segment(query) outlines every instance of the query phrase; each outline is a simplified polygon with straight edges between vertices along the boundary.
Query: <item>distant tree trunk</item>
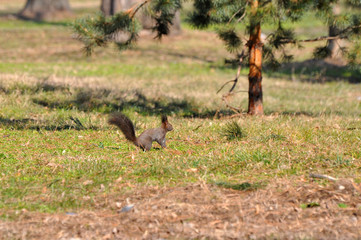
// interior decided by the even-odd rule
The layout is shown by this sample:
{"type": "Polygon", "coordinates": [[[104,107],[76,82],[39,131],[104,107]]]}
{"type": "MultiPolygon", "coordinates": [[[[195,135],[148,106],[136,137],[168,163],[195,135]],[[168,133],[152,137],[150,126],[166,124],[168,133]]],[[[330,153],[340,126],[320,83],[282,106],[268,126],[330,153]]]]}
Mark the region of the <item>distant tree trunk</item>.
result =
{"type": "MultiPolygon", "coordinates": [[[[330,54],[329,58],[335,59],[341,57],[340,39],[334,39],[332,40],[328,40],[327,45],[327,49],[329,50],[330,54]]],[[[329,27],[329,36],[334,36],[338,35],[340,30],[333,24],[332,23],[329,27]]],[[[335,5],[333,8],[333,12],[335,15],[339,15],[341,12],[341,8],[339,5],[335,5]]]]}
{"type": "MultiPolygon", "coordinates": [[[[127,10],[134,6],[138,3],[142,1],[139,0],[102,0],[101,3],[101,11],[103,12],[105,16],[109,16],[113,15],[122,10],[127,10]]],[[[136,15],[141,23],[144,30],[145,29],[151,29],[153,28],[155,24],[151,18],[151,17],[146,14],[142,11],[139,11],[136,15]]],[[[181,29],[180,20],[180,14],[178,10],[175,15],[171,29],[171,34],[176,34],[180,33],[181,29]]]]}
{"type": "Polygon", "coordinates": [[[105,16],[109,16],[113,15],[122,10],[125,8],[129,7],[124,5],[127,5],[127,2],[131,2],[128,0],[102,0],[101,3],[101,10],[105,16]]]}
{"type": "MultiPolygon", "coordinates": [[[[131,8],[134,1],[130,0],[102,0],[100,8],[104,15],[108,17],[113,15],[123,10],[127,10],[127,9],[131,8]]],[[[114,33],[112,37],[114,42],[120,42],[118,43],[124,42],[128,40],[129,36],[127,33],[120,31],[116,32],[118,33],[114,33]]]]}
{"type": "MultiPolygon", "coordinates": [[[[331,39],[333,40],[328,40],[327,47],[330,53],[329,57],[333,59],[335,59],[341,56],[340,51],[341,51],[340,46],[340,40],[338,39],[331,39]]],[[[329,36],[335,36],[339,33],[339,29],[335,26],[331,25],[333,26],[329,26],[329,36]]]]}
{"type": "Polygon", "coordinates": [[[71,11],[70,6],[68,0],[27,0],[25,7],[22,10],[19,14],[19,17],[27,19],[37,20],[38,21],[59,19],[70,15],[71,11]]]}
{"type": "MultiPolygon", "coordinates": [[[[248,114],[255,115],[263,115],[263,104],[262,81],[262,48],[263,44],[261,40],[261,27],[259,19],[255,17],[251,19],[250,32],[250,36],[249,40],[247,44],[249,48],[249,94],[248,114]]],[[[252,3],[253,14],[255,15],[257,10],[258,5],[258,1],[254,0],[252,3]]]]}

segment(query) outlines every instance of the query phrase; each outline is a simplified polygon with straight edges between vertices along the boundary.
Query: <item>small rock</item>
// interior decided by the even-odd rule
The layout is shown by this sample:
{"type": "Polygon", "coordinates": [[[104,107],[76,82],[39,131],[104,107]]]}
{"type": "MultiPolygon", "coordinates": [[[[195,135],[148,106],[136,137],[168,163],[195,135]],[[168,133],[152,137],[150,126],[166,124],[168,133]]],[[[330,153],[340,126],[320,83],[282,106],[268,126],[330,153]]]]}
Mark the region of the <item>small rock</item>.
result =
{"type": "Polygon", "coordinates": [[[70,212],[66,212],[66,215],[72,216],[76,216],[77,214],[78,213],[70,212]]]}
{"type": "Polygon", "coordinates": [[[123,207],[120,212],[127,212],[131,210],[132,208],[133,210],[134,205],[128,205],[124,207],[123,207]]]}

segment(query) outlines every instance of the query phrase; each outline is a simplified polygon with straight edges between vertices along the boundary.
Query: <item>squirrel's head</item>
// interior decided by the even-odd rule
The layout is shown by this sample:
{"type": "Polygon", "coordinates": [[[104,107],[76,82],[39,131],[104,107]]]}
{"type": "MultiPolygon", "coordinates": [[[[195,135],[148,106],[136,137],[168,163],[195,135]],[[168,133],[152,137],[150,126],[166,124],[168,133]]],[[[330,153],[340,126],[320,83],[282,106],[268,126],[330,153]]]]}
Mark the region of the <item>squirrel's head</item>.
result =
{"type": "Polygon", "coordinates": [[[166,115],[162,115],[161,119],[162,123],[162,127],[167,131],[171,131],[173,130],[173,126],[169,123],[166,115]]]}

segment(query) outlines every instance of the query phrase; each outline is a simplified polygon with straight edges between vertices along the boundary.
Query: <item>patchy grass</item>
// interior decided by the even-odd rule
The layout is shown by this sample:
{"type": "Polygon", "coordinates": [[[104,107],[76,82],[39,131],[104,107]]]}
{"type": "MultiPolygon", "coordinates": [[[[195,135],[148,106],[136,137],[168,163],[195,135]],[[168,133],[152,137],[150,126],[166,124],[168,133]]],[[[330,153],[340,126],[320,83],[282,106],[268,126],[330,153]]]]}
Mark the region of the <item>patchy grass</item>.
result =
{"type": "MultiPolygon", "coordinates": [[[[236,186],[242,182],[269,181],[276,177],[303,175],[313,171],[327,173],[334,176],[352,176],[359,178],[361,152],[359,147],[361,126],[359,120],[353,118],[334,115],[309,116],[289,114],[273,115],[261,118],[243,117],[237,121],[248,134],[239,141],[228,141],[219,134],[228,123],[227,119],[211,119],[182,118],[174,114],[170,121],[176,129],[169,134],[168,149],[164,150],[154,149],[149,152],[142,152],[124,139],[118,132],[106,125],[107,115],[96,111],[86,112],[74,109],[59,109],[50,108],[43,114],[29,113],[30,118],[12,117],[5,117],[3,112],[0,120],[1,132],[1,182],[4,187],[1,191],[1,203],[3,209],[22,209],[46,211],[64,210],[91,207],[88,203],[84,205],[83,196],[96,197],[100,188],[110,192],[119,191],[116,183],[168,185],[194,182],[201,178],[208,182],[228,182],[236,186]],[[77,117],[86,129],[79,128],[70,116],[77,117]]],[[[138,134],[145,129],[158,126],[159,122],[158,116],[140,116],[134,109],[128,108],[127,112],[136,123],[138,134]]]]}
{"type": "MultiPolygon", "coordinates": [[[[145,35],[135,48],[119,54],[112,47],[102,50],[98,49],[92,58],[86,58],[81,52],[81,44],[73,39],[70,32],[62,22],[38,24],[0,18],[0,185],[0,217],[5,221],[17,221],[29,212],[32,218],[39,212],[59,214],[66,212],[95,211],[104,208],[109,212],[118,211],[106,203],[108,196],[112,196],[112,205],[120,195],[123,203],[140,189],[171,188],[182,189],[182,193],[195,184],[202,183],[202,196],[206,190],[211,203],[214,195],[205,188],[223,189],[225,194],[237,194],[241,191],[256,194],[272,187],[275,179],[295,179],[305,181],[304,176],[311,172],[326,174],[341,178],[351,177],[357,182],[361,181],[360,169],[361,151],[361,85],[351,84],[346,73],[334,72],[341,81],[305,81],[304,73],[292,75],[290,71],[265,75],[263,84],[265,117],[235,116],[225,107],[216,92],[225,81],[234,78],[235,70],[223,65],[223,59],[230,56],[224,50],[221,43],[213,33],[185,29],[183,35],[166,38],[160,43],[145,35]],[[108,114],[115,111],[123,111],[135,122],[137,134],[160,124],[160,113],[166,113],[175,130],[167,134],[168,149],[155,148],[148,152],[143,152],[125,140],[119,131],[107,124],[108,114]],[[232,122],[241,128],[231,129],[231,134],[243,135],[231,141],[221,134],[232,122]]],[[[316,196],[309,201],[302,195],[293,206],[302,211],[318,209],[312,203],[322,204],[316,196]]],[[[247,107],[247,94],[237,93],[228,101],[245,111],[247,107]]],[[[338,202],[332,210],[343,211],[357,207],[356,199],[346,203],[338,202]]],[[[243,69],[237,90],[247,90],[247,69],[243,69]]],[[[193,196],[200,196],[198,191],[191,187],[193,196]]],[[[251,207],[249,211],[258,212],[257,207],[251,207]]],[[[183,221],[193,222],[196,217],[183,221]]],[[[213,236],[200,234],[194,237],[213,236]]]]}

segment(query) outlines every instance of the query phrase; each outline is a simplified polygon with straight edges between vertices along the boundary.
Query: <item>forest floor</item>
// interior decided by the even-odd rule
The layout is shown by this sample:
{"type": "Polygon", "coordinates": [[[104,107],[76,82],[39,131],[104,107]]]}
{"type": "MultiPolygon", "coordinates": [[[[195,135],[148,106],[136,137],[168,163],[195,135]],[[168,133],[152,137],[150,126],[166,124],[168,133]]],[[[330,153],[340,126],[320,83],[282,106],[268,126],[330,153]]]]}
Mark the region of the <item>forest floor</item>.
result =
{"type": "MultiPolygon", "coordinates": [[[[234,114],[222,100],[222,93],[216,91],[227,81],[234,78],[237,69],[224,61],[232,58],[212,30],[198,31],[183,23],[183,34],[164,38],[160,43],[144,33],[136,46],[121,53],[111,46],[104,49],[96,49],[92,57],[86,57],[81,50],[82,44],[75,39],[69,25],[73,20],[50,22],[19,21],[14,15],[24,5],[22,0],[0,1],[0,239],[279,239],[361,239],[361,72],[357,69],[350,69],[342,62],[311,60],[313,43],[301,49],[289,49],[295,56],[295,62],[273,72],[265,67],[263,82],[265,115],[260,117],[247,116],[247,94],[241,92],[248,89],[247,68],[243,69],[235,94],[228,99],[228,103],[240,109],[241,114],[234,114]],[[156,147],[148,152],[141,151],[124,139],[119,130],[107,124],[109,113],[123,111],[135,124],[137,133],[159,125],[161,114],[167,114],[175,130],[167,134],[167,150],[156,147]],[[331,180],[312,177],[310,173],[335,177],[331,180]],[[240,127],[235,138],[234,123],[240,127]]],[[[311,15],[294,26],[301,37],[314,37],[318,34],[328,32],[321,22],[311,15]]],[[[96,12],[99,0],[70,0],[75,16],[96,12]]]]}
{"type": "Polygon", "coordinates": [[[327,186],[301,178],[291,182],[287,179],[279,179],[265,188],[257,190],[242,191],[217,187],[202,182],[185,186],[163,187],[140,187],[132,186],[132,191],[121,195],[109,196],[105,194],[95,201],[94,209],[62,213],[42,213],[20,210],[15,213],[17,220],[0,223],[0,232],[3,239],[359,239],[361,235],[361,185],[354,184],[351,180],[343,179],[327,186]]]}

